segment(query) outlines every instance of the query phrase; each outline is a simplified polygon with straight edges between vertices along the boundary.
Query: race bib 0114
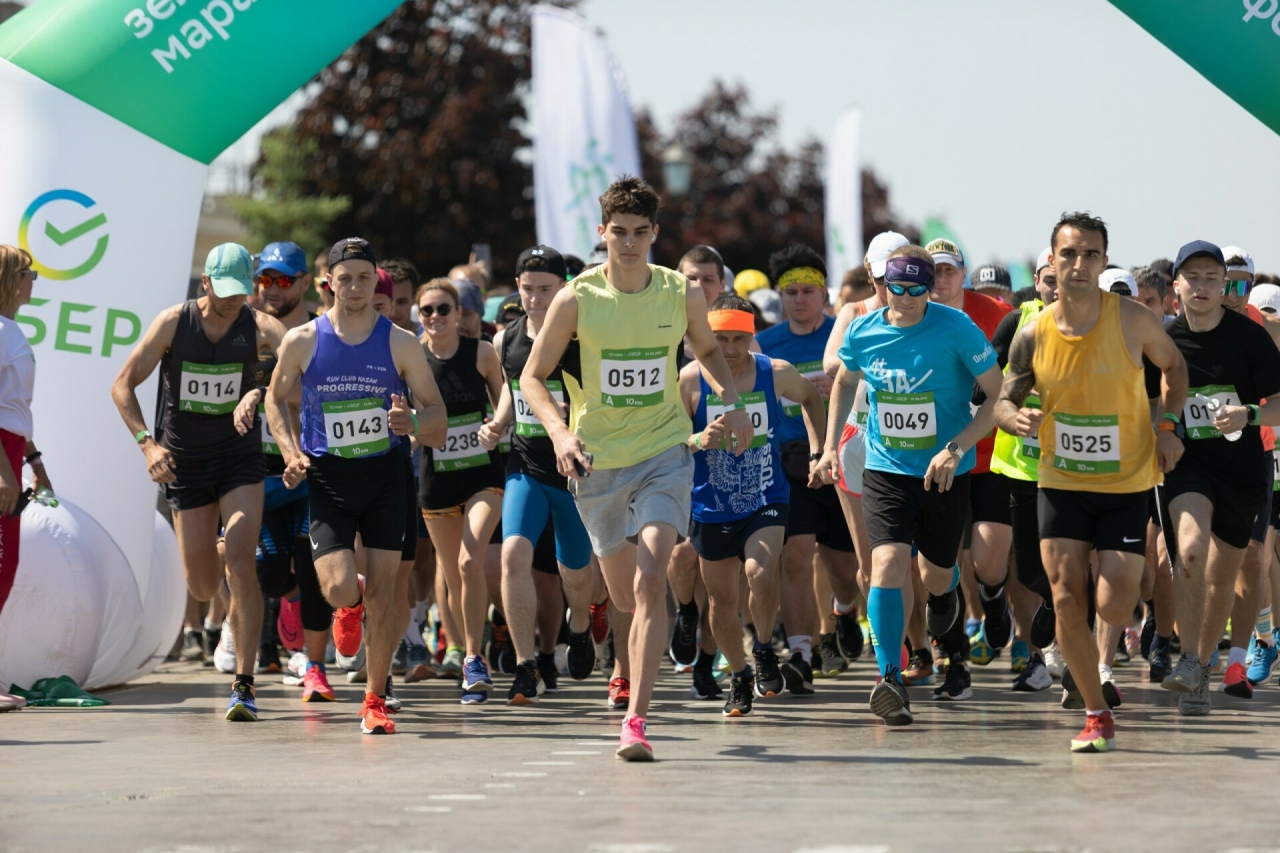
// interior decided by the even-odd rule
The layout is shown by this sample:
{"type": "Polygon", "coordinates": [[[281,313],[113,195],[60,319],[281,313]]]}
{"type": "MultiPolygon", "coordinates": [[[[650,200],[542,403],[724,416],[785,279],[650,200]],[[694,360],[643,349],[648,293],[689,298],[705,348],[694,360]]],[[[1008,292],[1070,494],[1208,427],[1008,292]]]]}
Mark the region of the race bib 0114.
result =
{"type": "Polygon", "coordinates": [[[244,367],[238,363],[215,365],[205,365],[183,361],[181,370],[179,396],[179,411],[192,412],[199,414],[218,415],[228,414],[234,411],[239,401],[244,367]]]}

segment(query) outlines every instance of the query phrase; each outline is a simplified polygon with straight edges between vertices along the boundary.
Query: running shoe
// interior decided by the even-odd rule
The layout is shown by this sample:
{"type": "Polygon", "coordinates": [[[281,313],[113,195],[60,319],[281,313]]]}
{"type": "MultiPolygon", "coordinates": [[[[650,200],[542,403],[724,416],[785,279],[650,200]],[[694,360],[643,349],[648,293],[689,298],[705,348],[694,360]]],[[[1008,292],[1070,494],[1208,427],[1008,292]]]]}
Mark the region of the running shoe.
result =
{"type": "Polygon", "coordinates": [[[1052,678],[1061,678],[1065,671],[1065,662],[1055,642],[1046,647],[1042,647],[1046,668],[1052,678]]]}
{"type": "Polygon", "coordinates": [[[1109,669],[1100,671],[1100,679],[1103,696],[1108,708],[1113,709],[1120,707],[1122,703],[1122,694],[1118,687],[1115,683],[1113,674],[1109,669]]]}
{"type": "Polygon", "coordinates": [[[965,631],[967,637],[971,638],[976,635],[981,625],[981,619],[971,618],[966,618],[965,631]]]}
{"type": "Polygon", "coordinates": [[[958,701],[972,698],[971,677],[970,671],[961,661],[951,661],[948,666],[944,682],[933,691],[933,701],[958,701]]]}
{"type": "Polygon", "coordinates": [[[617,677],[610,680],[607,705],[613,710],[626,710],[629,704],[630,694],[630,686],[629,679],[622,677],[617,677]]]}
{"type": "Polygon", "coordinates": [[[787,661],[780,667],[787,689],[794,695],[811,695],[815,692],[812,683],[813,678],[811,665],[804,660],[800,652],[795,651],[787,661]]]}
{"type": "Polygon", "coordinates": [[[990,644],[986,639],[985,622],[977,634],[969,639],[970,647],[970,659],[973,664],[983,666],[987,665],[995,658],[999,656],[1001,649],[990,644]]]}
{"type": "MultiPolygon", "coordinates": [[[[510,639],[509,628],[505,621],[493,621],[491,625],[491,635],[488,659],[494,661],[494,672],[506,674],[513,674],[517,665],[516,655],[510,639]]],[[[503,618],[498,614],[494,613],[495,620],[503,618]]]]}
{"type": "Polygon", "coordinates": [[[928,632],[937,637],[941,637],[945,635],[960,617],[961,613],[958,591],[954,589],[948,593],[938,596],[929,594],[927,599],[926,616],[928,632]]]}
{"type": "Polygon", "coordinates": [[[1064,709],[1073,710],[1085,710],[1085,702],[1068,668],[1064,668],[1062,678],[1062,693],[1061,704],[1064,709]]]}
{"type": "Polygon", "coordinates": [[[1129,627],[1124,630],[1123,641],[1127,651],[1131,659],[1140,656],[1141,650],[1141,635],[1139,630],[1129,627]]]}
{"type": "Polygon", "coordinates": [[[1156,625],[1153,607],[1148,607],[1142,625],[1139,637],[1139,655],[1145,660],[1149,658],[1150,653],[1156,634],[1156,625]]]}
{"type": "Polygon", "coordinates": [[[1128,650],[1124,634],[1122,633],[1118,641],[1118,645],[1114,659],[1114,664],[1119,665],[1128,664],[1131,660],[1131,656],[1128,650]]]}
{"type": "Polygon", "coordinates": [[[1188,652],[1182,655],[1170,675],[1162,680],[1161,685],[1164,689],[1181,693],[1190,693],[1195,692],[1199,684],[1202,666],[1199,657],[1193,653],[1188,652]]]}
{"type": "Polygon", "coordinates": [[[1256,636],[1251,636],[1249,644],[1246,651],[1245,665],[1247,666],[1251,664],[1255,654],[1257,645],[1257,637],[1256,636]]]}
{"type": "Polygon", "coordinates": [[[567,657],[567,667],[569,676],[575,681],[582,681],[589,677],[596,667],[596,651],[590,630],[577,634],[570,630],[567,657]]]}
{"type": "Polygon", "coordinates": [[[293,653],[286,662],[282,683],[287,686],[304,686],[304,677],[309,661],[305,652],[299,651],[293,653]]]}
{"type": "Polygon", "coordinates": [[[1158,637],[1153,643],[1151,652],[1148,659],[1149,665],[1149,683],[1160,683],[1172,673],[1172,665],[1169,642],[1158,637]]]}
{"type": "Polygon", "coordinates": [[[559,674],[554,653],[547,654],[540,653],[536,654],[536,665],[543,683],[545,692],[553,694],[558,692],[558,678],[559,674]]]}
{"type": "Polygon", "coordinates": [[[394,713],[398,713],[402,708],[401,700],[394,694],[392,676],[388,675],[386,680],[384,701],[389,712],[394,713]]]}
{"type": "Polygon", "coordinates": [[[465,705],[478,705],[485,704],[489,698],[489,693],[485,691],[468,691],[464,690],[460,699],[460,704],[465,705]]]}
{"type": "Polygon", "coordinates": [[[1209,714],[1211,709],[1210,678],[1210,668],[1206,666],[1201,666],[1194,690],[1180,694],[1178,698],[1178,709],[1180,714],[1184,716],[1204,716],[1209,714]]]}
{"type": "Polygon", "coordinates": [[[478,655],[466,657],[463,668],[462,688],[464,692],[487,692],[492,688],[493,684],[487,665],[483,657],[478,655]]]}
{"type": "Polygon", "coordinates": [[[1110,711],[1105,711],[1100,714],[1087,716],[1086,724],[1083,730],[1071,740],[1071,752],[1106,752],[1115,750],[1114,721],[1110,711]]]}
{"type": "Polygon", "coordinates": [[[433,662],[425,645],[417,644],[410,644],[408,650],[404,680],[406,684],[414,683],[435,678],[437,674],[432,664],[433,662]]]}
{"type": "Polygon", "coordinates": [[[393,657],[392,664],[392,674],[397,675],[403,675],[407,672],[408,664],[408,654],[409,644],[407,640],[402,638],[393,657]]]}
{"type": "Polygon", "coordinates": [[[934,660],[933,656],[929,649],[922,648],[913,650],[908,660],[908,664],[901,674],[905,684],[912,686],[927,686],[935,683],[934,660]]]}
{"type": "Polygon", "coordinates": [[[591,622],[591,634],[593,642],[598,645],[603,644],[608,636],[610,627],[608,611],[609,600],[607,596],[604,601],[590,606],[591,622]]]}
{"type": "Polygon", "coordinates": [[[260,645],[256,668],[256,672],[260,674],[275,674],[281,672],[279,657],[279,645],[272,639],[260,645]]]}
{"type": "Polygon", "coordinates": [[[1053,644],[1056,634],[1056,615],[1052,608],[1050,603],[1042,600],[1033,617],[1029,636],[1030,644],[1043,650],[1053,644]]]}
{"type": "Polygon", "coordinates": [[[1245,699],[1251,699],[1253,694],[1253,688],[1244,665],[1240,663],[1234,663],[1228,667],[1218,690],[1234,697],[1245,699]]]}
{"type": "Polygon", "coordinates": [[[650,762],[654,760],[653,750],[646,738],[646,722],[644,718],[637,716],[629,716],[623,721],[619,747],[616,753],[617,758],[625,761],[644,762],[650,762]]]}
{"type": "Polygon", "coordinates": [[[668,649],[671,660],[678,665],[692,665],[698,656],[697,633],[700,615],[696,601],[692,601],[678,606],[673,635],[668,649]]]}
{"type": "Polygon", "coordinates": [[[183,643],[179,655],[179,660],[183,662],[192,662],[203,661],[205,656],[202,631],[191,629],[184,632],[183,643]]]}
{"type": "Polygon", "coordinates": [[[1039,692],[1052,686],[1053,680],[1047,669],[1043,658],[1040,653],[1031,653],[1027,667],[1014,681],[1012,689],[1016,692],[1039,692]]]}
{"type": "Polygon", "coordinates": [[[1002,649],[1009,643],[1013,629],[1013,614],[1008,604],[1007,585],[1001,585],[1001,592],[993,599],[988,601],[980,591],[978,598],[984,614],[983,627],[983,636],[990,647],[997,651],[1002,649]]]}
{"type": "Polygon", "coordinates": [[[944,675],[949,658],[948,654],[944,651],[938,638],[934,637],[929,637],[929,643],[931,651],[932,662],[932,670],[935,677],[944,675]]]}
{"type": "Polygon", "coordinates": [[[849,662],[840,652],[835,634],[823,634],[814,655],[817,666],[814,667],[813,674],[815,678],[828,678],[835,677],[849,669],[849,662]]]}
{"type": "Polygon", "coordinates": [[[327,675],[323,664],[310,663],[303,674],[303,689],[302,702],[309,702],[324,701],[331,702],[336,700],[335,692],[328,682],[327,675]]]}
{"type": "Polygon", "coordinates": [[[718,685],[715,679],[711,666],[695,665],[692,674],[692,683],[690,689],[690,697],[697,700],[716,699],[723,696],[723,691],[718,685]]]}
{"type": "Polygon", "coordinates": [[[214,628],[204,627],[201,632],[203,652],[203,664],[206,668],[216,666],[215,653],[220,641],[222,632],[221,626],[214,628]]]}
{"type": "Polygon", "coordinates": [[[891,668],[886,679],[883,679],[875,685],[870,695],[870,710],[884,721],[886,725],[894,727],[910,725],[914,719],[910,706],[909,696],[905,687],[897,678],[899,674],[896,669],[891,668]]]}
{"type": "Polygon", "coordinates": [[[744,676],[733,675],[731,679],[729,698],[727,699],[723,709],[724,717],[740,717],[752,715],[753,695],[755,687],[753,675],[748,667],[744,676]]]}
{"type": "Polygon", "coordinates": [[[1217,673],[1223,670],[1223,662],[1221,653],[1222,649],[1215,649],[1211,655],[1208,665],[1212,673],[1217,673]]]}
{"type": "Polygon", "coordinates": [[[304,646],[304,634],[301,620],[300,597],[296,595],[293,599],[285,598],[280,598],[280,608],[276,624],[277,633],[284,648],[290,651],[301,651],[304,646]]]}
{"type": "Polygon", "coordinates": [[[363,634],[363,626],[364,606],[363,599],[364,583],[360,580],[361,599],[360,603],[354,607],[335,608],[332,625],[333,639],[338,653],[348,657],[353,657],[358,651],[361,645],[363,634]]]}
{"type": "Polygon", "coordinates": [[[388,716],[388,708],[384,699],[372,693],[366,693],[364,701],[360,712],[362,733],[369,735],[395,734],[395,725],[388,716]]]}
{"type": "Polygon", "coordinates": [[[1021,640],[1015,640],[1012,645],[1011,650],[1011,660],[1010,671],[1015,674],[1023,672],[1029,664],[1029,647],[1025,641],[1021,640]]]}
{"type": "Polygon", "coordinates": [[[846,614],[839,614],[834,611],[834,596],[833,598],[833,614],[836,623],[835,638],[839,653],[849,662],[854,662],[860,658],[864,649],[864,638],[856,609],[850,611],[846,614]]]}
{"type": "Polygon", "coordinates": [[[464,661],[464,651],[461,647],[449,646],[446,650],[440,665],[436,670],[440,677],[447,677],[460,678],[462,674],[464,661]]]}
{"type": "Polygon", "coordinates": [[[220,672],[233,675],[236,671],[236,659],[234,641],[228,624],[224,621],[223,626],[219,633],[219,639],[214,651],[213,660],[215,668],[220,672]]]}
{"type": "Polygon", "coordinates": [[[517,665],[515,676],[507,698],[507,705],[529,705],[538,704],[544,689],[536,664],[522,663],[517,665]]]}
{"type": "Polygon", "coordinates": [[[1169,649],[1172,654],[1181,654],[1181,642],[1180,637],[1176,631],[1173,631],[1169,639],[1169,649]]]}
{"type": "Polygon", "coordinates": [[[335,661],[336,665],[350,675],[352,673],[361,671],[365,668],[366,660],[366,653],[364,645],[362,643],[354,656],[347,656],[335,649],[335,661]]]}
{"type": "Polygon", "coordinates": [[[754,650],[752,654],[755,664],[754,690],[757,697],[768,698],[779,695],[785,687],[785,680],[780,668],[776,654],[770,646],[754,650]]]}
{"type": "Polygon", "coordinates": [[[243,682],[234,682],[225,717],[227,721],[249,722],[258,720],[258,712],[255,700],[255,694],[253,686],[243,682]]]}
{"type": "Polygon", "coordinates": [[[1249,666],[1247,673],[1248,680],[1253,684],[1261,684],[1268,680],[1275,664],[1280,654],[1275,645],[1269,645],[1257,644],[1253,659],[1249,666]]]}

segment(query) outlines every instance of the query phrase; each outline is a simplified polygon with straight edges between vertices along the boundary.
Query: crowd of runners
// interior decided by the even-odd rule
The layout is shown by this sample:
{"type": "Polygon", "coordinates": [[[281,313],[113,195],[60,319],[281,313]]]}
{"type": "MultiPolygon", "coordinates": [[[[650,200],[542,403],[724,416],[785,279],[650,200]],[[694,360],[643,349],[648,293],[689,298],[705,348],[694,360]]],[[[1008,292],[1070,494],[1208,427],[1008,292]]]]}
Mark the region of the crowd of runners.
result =
{"type": "Polygon", "coordinates": [[[1213,672],[1223,693],[1244,699],[1268,680],[1278,655],[1271,610],[1279,506],[1272,426],[1280,424],[1280,286],[1257,272],[1247,251],[1194,240],[1166,259],[1130,271],[1110,266],[1105,222],[1083,212],[1062,215],[1035,264],[1034,288],[1014,293],[1004,267],[969,268],[959,247],[943,239],[921,247],[890,231],[871,240],[863,266],[834,285],[816,249],[798,244],[771,255],[768,270],[731,273],[713,247],[692,246],[674,270],[648,263],[661,201],[643,180],[622,178],[601,195],[600,247],[588,263],[541,245],[520,254],[511,287],[496,286],[474,262],[433,279],[361,238],[342,239],[312,261],[293,243],[271,243],[256,257],[235,243],[216,247],[205,264],[201,296],[160,313],[115,380],[113,397],[171,511],[192,600],[182,654],[232,675],[227,720],[258,720],[254,676],[279,671],[310,702],[336,700],[330,677],[366,684],[359,725],[365,734],[394,734],[395,680],[456,679],[463,705],[501,701],[500,673],[508,705],[535,705],[563,679],[599,679],[601,701],[622,712],[619,758],[653,760],[645,728],[656,679],[667,658],[690,677],[693,697],[721,701],[729,718],[815,691],[815,680],[839,676],[871,646],[878,674],[869,709],[889,727],[912,724],[914,697],[958,702],[971,698],[971,668],[1007,656],[1014,692],[1044,691],[1060,678],[1063,707],[1086,712],[1072,751],[1115,749],[1116,663],[1140,656],[1185,716],[1210,713],[1213,672]],[[135,389],[159,368],[158,401],[150,430],[135,389]],[[302,301],[313,282],[325,302],[317,316],[302,301]]]}

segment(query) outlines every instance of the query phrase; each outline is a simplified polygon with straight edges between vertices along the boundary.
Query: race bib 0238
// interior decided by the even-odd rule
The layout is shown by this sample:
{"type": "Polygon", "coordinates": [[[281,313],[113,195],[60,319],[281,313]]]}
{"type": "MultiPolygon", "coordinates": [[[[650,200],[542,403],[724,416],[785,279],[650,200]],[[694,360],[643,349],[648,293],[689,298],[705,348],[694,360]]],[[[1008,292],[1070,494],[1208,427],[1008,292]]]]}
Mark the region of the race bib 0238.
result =
{"type": "Polygon", "coordinates": [[[480,444],[478,433],[484,419],[480,412],[452,417],[447,419],[447,434],[444,446],[433,450],[433,471],[444,472],[458,471],[488,465],[490,460],[488,451],[480,444]]]}

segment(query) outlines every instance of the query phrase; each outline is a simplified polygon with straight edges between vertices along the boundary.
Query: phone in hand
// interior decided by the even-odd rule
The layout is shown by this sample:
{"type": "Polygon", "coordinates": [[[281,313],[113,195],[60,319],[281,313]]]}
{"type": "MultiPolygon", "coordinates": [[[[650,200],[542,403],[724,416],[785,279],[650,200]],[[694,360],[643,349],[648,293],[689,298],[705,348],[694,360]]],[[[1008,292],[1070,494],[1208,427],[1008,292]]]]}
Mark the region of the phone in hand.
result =
{"type": "Polygon", "coordinates": [[[472,258],[472,262],[476,264],[481,265],[489,276],[493,276],[492,252],[491,245],[487,243],[476,243],[471,246],[472,258]]]}
{"type": "MultiPolygon", "coordinates": [[[[574,468],[579,477],[585,478],[590,476],[590,472],[576,457],[574,460],[574,468]]],[[[588,465],[593,465],[594,461],[594,455],[588,452],[584,452],[583,455],[586,459],[588,465]]]]}

